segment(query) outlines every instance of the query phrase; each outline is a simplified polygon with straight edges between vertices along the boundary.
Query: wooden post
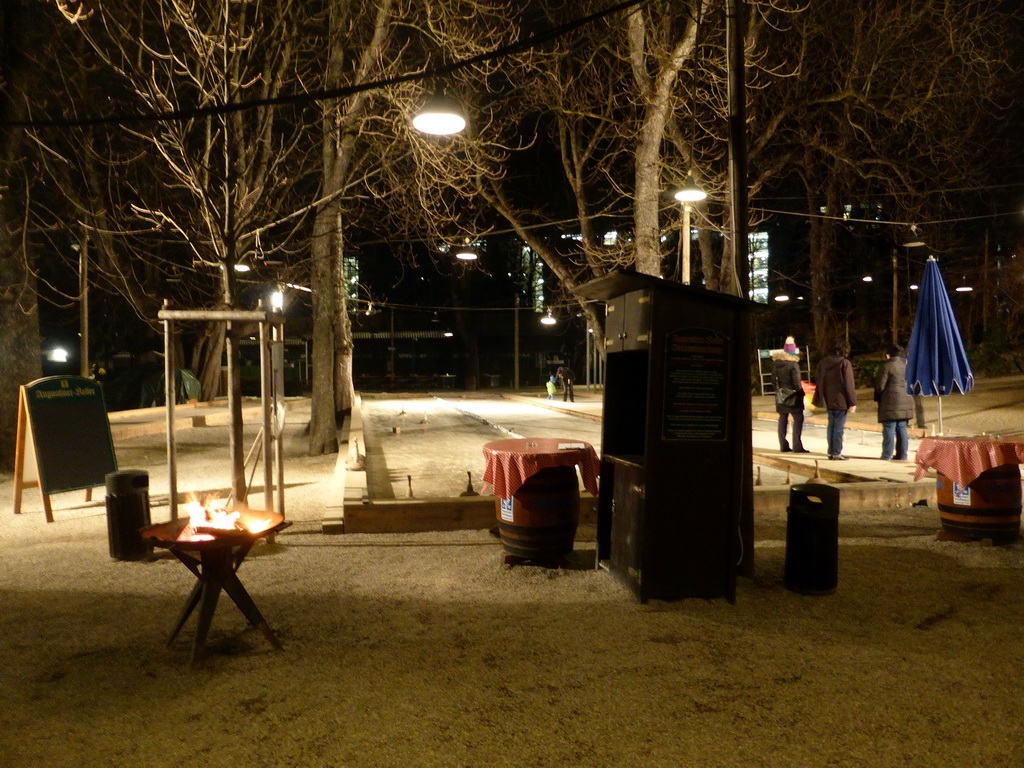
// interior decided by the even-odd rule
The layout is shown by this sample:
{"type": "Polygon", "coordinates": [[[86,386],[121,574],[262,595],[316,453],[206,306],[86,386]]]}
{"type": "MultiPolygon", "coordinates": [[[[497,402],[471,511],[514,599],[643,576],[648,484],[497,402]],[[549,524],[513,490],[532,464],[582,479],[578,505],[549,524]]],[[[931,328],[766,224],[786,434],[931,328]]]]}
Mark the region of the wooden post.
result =
{"type": "MultiPolygon", "coordinates": [[[[168,495],[169,511],[171,520],[177,520],[177,477],[176,454],[175,411],[174,342],[174,322],[170,319],[164,319],[165,377],[166,435],[168,470],[168,495]]],[[[164,310],[168,310],[169,302],[164,300],[164,310]]]]}
{"type": "Polygon", "coordinates": [[[274,432],[274,437],[276,480],[276,499],[274,511],[283,517],[285,513],[284,504],[283,446],[284,432],[284,414],[283,410],[284,386],[283,378],[284,358],[284,327],[282,322],[278,321],[272,325],[273,335],[272,358],[274,417],[280,426],[274,432]]]}
{"type": "Polygon", "coordinates": [[[270,329],[267,322],[262,322],[259,327],[260,350],[261,389],[262,422],[263,426],[262,445],[262,452],[264,467],[264,510],[268,512],[273,509],[273,492],[274,488],[273,475],[274,464],[272,452],[271,405],[272,388],[271,363],[270,329]]]}

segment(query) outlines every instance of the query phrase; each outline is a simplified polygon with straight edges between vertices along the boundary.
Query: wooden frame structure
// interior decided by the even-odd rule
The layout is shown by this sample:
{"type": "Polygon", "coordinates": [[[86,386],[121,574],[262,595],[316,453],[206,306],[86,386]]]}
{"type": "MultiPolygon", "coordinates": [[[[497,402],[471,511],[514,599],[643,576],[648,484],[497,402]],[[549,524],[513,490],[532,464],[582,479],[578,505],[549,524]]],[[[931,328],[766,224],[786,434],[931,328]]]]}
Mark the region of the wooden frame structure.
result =
{"type": "Polygon", "coordinates": [[[283,390],[283,318],[280,313],[259,309],[254,311],[236,310],[171,310],[165,300],[164,308],[158,312],[158,318],[164,322],[165,364],[165,383],[169,506],[172,520],[177,518],[177,475],[175,417],[175,393],[174,325],[176,321],[233,322],[254,322],[260,325],[260,356],[262,417],[261,438],[264,473],[264,501],[266,510],[284,515],[283,447],[280,437],[281,414],[283,390]]]}

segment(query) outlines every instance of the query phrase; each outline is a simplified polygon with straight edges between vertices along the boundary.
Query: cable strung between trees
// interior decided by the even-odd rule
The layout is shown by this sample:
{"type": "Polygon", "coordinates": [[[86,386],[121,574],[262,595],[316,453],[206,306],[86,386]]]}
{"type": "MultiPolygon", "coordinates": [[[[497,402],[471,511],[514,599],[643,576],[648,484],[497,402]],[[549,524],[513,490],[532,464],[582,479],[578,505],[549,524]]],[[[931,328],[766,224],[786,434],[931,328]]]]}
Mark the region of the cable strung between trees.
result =
{"type": "Polygon", "coordinates": [[[443,77],[466,68],[536,48],[608,16],[646,4],[650,0],[626,0],[597,13],[568,22],[514,43],[449,64],[361,84],[281,96],[171,111],[90,117],[20,120],[0,122],[0,127],[40,128],[47,127],[82,127],[108,125],[120,125],[187,120],[202,117],[229,114],[262,107],[316,103],[325,100],[341,98],[363,92],[371,91],[403,83],[443,77]]]}

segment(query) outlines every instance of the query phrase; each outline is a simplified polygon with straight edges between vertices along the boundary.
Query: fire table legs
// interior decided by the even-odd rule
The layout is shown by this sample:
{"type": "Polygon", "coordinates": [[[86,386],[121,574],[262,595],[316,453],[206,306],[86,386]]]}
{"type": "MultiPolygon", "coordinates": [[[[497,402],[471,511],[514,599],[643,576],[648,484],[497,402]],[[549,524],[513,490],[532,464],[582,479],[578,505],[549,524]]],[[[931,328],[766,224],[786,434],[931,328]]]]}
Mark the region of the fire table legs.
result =
{"type": "Polygon", "coordinates": [[[221,591],[225,591],[252,626],[259,629],[275,649],[282,647],[275,634],[236,575],[236,571],[248,552],[250,545],[236,548],[226,546],[201,550],[199,558],[172,548],[171,552],[196,576],[197,580],[186,602],[167,643],[172,643],[194,610],[198,606],[199,612],[192,650],[192,664],[196,663],[202,656],[208,633],[221,591]]]}

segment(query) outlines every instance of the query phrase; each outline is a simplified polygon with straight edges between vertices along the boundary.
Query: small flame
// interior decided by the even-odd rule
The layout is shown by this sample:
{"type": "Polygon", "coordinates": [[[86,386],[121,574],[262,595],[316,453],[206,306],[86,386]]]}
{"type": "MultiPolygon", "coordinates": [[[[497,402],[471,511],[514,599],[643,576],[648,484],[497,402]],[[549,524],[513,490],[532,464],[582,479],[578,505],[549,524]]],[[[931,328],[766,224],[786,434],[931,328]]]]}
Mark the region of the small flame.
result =
{"type": "MultiPolygon", "coordinates": [[[[177,539],[191,541],[211,541],[216,538],[214,534],[205,532],[212,528],[220,530],[239,530],[245,527],[239,522],[240,513],[236,511],[232,512],[226,511],[227,499],[208,499],[201,502],[193,500],[185,505],[189,519],[189,523],[181,532],[177,539]],[[204,529],[202,533],[198,531],[204,529]]],[[[264,530],[268,526],[264,525],[260,530],[264,530]]]]}

